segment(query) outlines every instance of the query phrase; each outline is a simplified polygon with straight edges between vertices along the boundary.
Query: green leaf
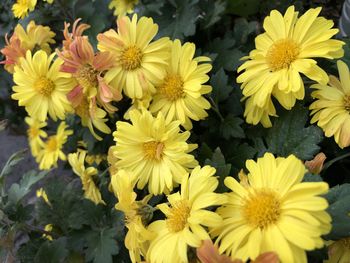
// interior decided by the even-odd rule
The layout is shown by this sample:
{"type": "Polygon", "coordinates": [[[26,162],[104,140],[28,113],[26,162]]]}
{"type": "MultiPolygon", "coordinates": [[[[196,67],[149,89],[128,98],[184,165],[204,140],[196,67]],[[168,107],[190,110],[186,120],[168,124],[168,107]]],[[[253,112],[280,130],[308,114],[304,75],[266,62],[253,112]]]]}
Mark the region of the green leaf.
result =
{"type": "Polygon", "coordinates": [[[248,42],[248,36],[256,31],[258,27],[258,23],[255,21],[248,22],[245,18],[239,18],[235,20],[234,30],[234,34],[236,41],[240,43],[242,45],[248,42]]]}
{"type": "Polygon", "coordinates": [[[245,138],[245,134],[243,129],[242,129],[241,125],[244,121],[240,118],[239,117],[235,117],[231,114],[230,114],[223,120],[225,121],[221,123],[221,125],[220,129],[222,134],[225,139],[236,138],[245,138]]]}
{"type": "Polygon", "coordinates": [[[10,174],[14,166],[18,164],[21,160],[23,160],[26,153],[27,153],[28,149],[23,149],[11,155],[7,162],[6,163],[0,174],[0,179],[9,174],[10,174]]]}
{"type": "Polygon", "coordinates": [[[331,233],[327,235],[327,239],[337,240],[341,238],[350,236],[350,226],[349,222],[350,218],[350,184],[339,185],[334,187],[330,189],[329,193],[325,196],[329,203],[329,207],[327,210],[332,218],[332,228],[331,233]]]}
{"type": "Polygon", "coordinates": [[[266,138],[266,142],[268,146],[268,151],[269,151],[279,156],[285,157],[291,154],[295,155],[302,160],[307,160],[312,159],[315,153],[319,152],[320,147],[318,145],[322,140],[323,138],[321,129],[315,126],[311,126],[305,127],[308,120],[308,110],[298,104],[290,111],[285,110],[275,121],[272,128],[269,129],[266,138]]]}
{"type": "Polygon", "coordinates": [[[94,263],[112,263],[112,256],[118,253],[119,249],[118,244],[115,238],[117,233],[117,229],[113,228],[102,229],[99,231],[94,231],[90,233],[87,238],[87,242],[88,246],[86,253],[86,260],[93,260],[94,263]]]}
{"type": "Polygon", "coordinates": [[[47,171],[38,172],[34,170],[31,170],[23,175],[22,179],[21,179],[19,184],[15,183],[11,185],[10,189],[8,191],[8,198],[9,202],[13,204],[17,204],[21,199],[29,193],[31,189],[32,184],[33,185],[46,176],[49,172],[47,171]]]}
{"type": "Polygon", "coordinates": [[[219,185],[217,191],[220,192],[225,192],[227,189],[225,185],[224,184],[224,179],[230,174],[231,168],[231,164],[227,164],[225,160],[225,158],[221,151],[219,147],[218,147],[213,154],[212,158],[205,161],[205,165],[209,165],[215,168],[216,168],[216,174],[219,178],[219,185]]]}
{"type": "Polygon", "coordinates": [[[64,238],[60,238],[60,239],[49,241],[44,242],[39,249],[34,259],[34,263],[61,263],[66,262],[65,260],[68,255],[68,250],[66,247],[66,239],[64,238]]]}
{"type": "Polygon", "coordinates": [[[217,0],[219,1],[217,1],[208,0],[204,1],[200,1],[201,6],[202,8],[202,12],[204,12],[204,15],[202,23],[203,29],[206,29],[215,24],[221,19],[225,11],[226,7],[226,1],[217,0]]]}
{"type": "Polygon", "coordinates": [[[225,71],[221,68],[214,74],[213,74],[210,80],[210,83],[213,89],[211,95],[216,104],[219,102],[223,101],[228,98],[231,91],[232,91],[232,86],[227,85],[228,81],[228,77],[225,73],[225,71]]]}

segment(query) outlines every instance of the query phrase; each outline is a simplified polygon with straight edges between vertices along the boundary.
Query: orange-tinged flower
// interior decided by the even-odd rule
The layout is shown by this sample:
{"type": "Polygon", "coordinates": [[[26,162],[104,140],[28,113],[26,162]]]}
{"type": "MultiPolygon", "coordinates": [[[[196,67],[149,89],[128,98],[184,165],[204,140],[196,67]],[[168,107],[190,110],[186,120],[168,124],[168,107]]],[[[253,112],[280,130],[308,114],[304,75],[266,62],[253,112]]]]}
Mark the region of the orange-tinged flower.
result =
{"type": "Polygon", "coordinates": [[[327,157],[326,156],[322,151],[315,156],[313,160],[307,161],[305,163],[306,168],[313,174],[318,174],[322,171],[324,162],[325,161],[327,157]]]}
{"type": "Polygon", "coordinates": [[[63,51],[68,50],[70,45],[74,40],[75,38],[83,35],[83,32],[89,28],[90,28],[90,25],[83,23],[79,25],[78,25],[81,19],[82,18],[79,18],[73,23],[72,32],[69,32],[70,23],[68,23],[64,22],[64,29],[63,33],[65,40],[63,40],[63,51]]]}
{"type": "Polygon", "coordinates": [[[8,72],[13,73],[14,71],[14,67],[18,62],[20,57],[25,57],[26,51],[25,49],[21,47],[21,43],[19,39],[16,35],[12,35],[10,39],[8,39],[8,35],[6,34],[5,38],[6,46],[2,49],[0,51],[5,57],[5,60],[0,62],[0,64],[5,64],[5,68],[8,72]]]}

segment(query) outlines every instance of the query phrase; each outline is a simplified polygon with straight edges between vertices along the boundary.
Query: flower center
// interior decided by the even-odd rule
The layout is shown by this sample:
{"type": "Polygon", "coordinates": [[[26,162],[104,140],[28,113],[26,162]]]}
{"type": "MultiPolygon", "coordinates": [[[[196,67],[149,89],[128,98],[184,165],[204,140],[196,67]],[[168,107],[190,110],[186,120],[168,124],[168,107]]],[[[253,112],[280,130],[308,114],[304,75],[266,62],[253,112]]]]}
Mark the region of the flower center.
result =
{"type": "Polygon", "coordinates": [[[346,109],[349,113],[350,111],[350,95],[345,95],[344,98],[344,105],[345,111],[346,109]]]}
{"type": "Polygon", "coordinates": [[[175,74],[173,75],[167,75],[165,79],[164,80],[163,85],[159,87],[159,92],[169,100],[174,101],[180,98],[184,95],[183,88],[184,83],[180,75],[175,74]]]}
{"type": "Polygon", "coordinates": [[[29,138],[31,139],[36,138],[39,134],[39,129],[35,127],[30,127],[27,132],[29,138]]]}
{"type": "Polygon", "coordinates": [[[122,52],[120,59],[121,65],[124,70],[131,71],[136,69],[140,67],[142,60],[143,55],[141,50],[137,47],[134,45],[132,46],[126,47],[122,52]]]}
{"type": "Polygon", "coordinates": [[[166,223],[168,228],[171,232],[178,232],[184,229],[187,223],[187,220],[190,215],[191,209],[189,205],[187,200],[179,200],[181,201],[177,201],[170,209],[170,213],[167,217],[166,223]]]}
{"type": "Polygon", "coordinates": [[[144,153],[147,159],[154,160],[160,160],[162,156],[164,147],[164,144],[160,142],[154,141],[150,141],[152,142],[147,142],[143,144],[143,147],[144,153]]]}
{"type": "Polygon", "coordinates": [[[90,65],[86,65],[82,67],[76,72],[75,76],[79,84],[83,87],[85,91],[87,90],[96,88],[98,85],[98,78],[97,80],[98,71],[97,71],[90,65]]]}
{"type": "Polygon", "coordinates": [[[284,68],[288,68],[293,61],[297,58],[300,52],[300,48],[297,43],[290,39],[282,39],[277,41],[269,48],[269,49],[266,55],[266,59],[272,71],[276,71],[284,68]]]}
{"type": "Polygon", "coordinates": [[[258,227],[262,229],[268,226],[277,222],[280,217],[281,211],[281,204],[279,199],[276,193],[270,190],[264,189],[260,189],[250,194],[244,201],[242,211],[243,217],[247,220],[249,224],[255,227],[258,227]]]}
{"type": "Polygon", "coordinates": [[[47,147],[46,147],[48,151],[53,152],[57,150],[58,146],[58,145],[57,141],[56,136],[51,136],[48,141],[47,143],[47,147]]]}
{"type": "Polygon", "coordinates": [[[49,97],[55,88],[55,84],[49,79],[45,77],[40,77],[39,79],[35,81],[34,86],[35,89],[41,94],[47,97],[49,97]]]}

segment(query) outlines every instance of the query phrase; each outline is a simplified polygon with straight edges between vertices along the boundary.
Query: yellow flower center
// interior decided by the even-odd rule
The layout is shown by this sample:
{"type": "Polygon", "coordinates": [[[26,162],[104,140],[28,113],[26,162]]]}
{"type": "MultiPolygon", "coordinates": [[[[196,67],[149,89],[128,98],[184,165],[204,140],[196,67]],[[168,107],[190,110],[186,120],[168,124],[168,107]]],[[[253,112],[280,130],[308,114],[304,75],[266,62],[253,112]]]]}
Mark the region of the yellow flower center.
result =
{"type": "Polygon", "coordinates": [[[152,142],[147,142],[143,144],[143,148],[144,152],[146,158],[152,160],[160,160],[162,156],[164,147],[164,144],[160,142],[154,141],[150,141],[152,142]]]}
{"type": "Polygon", "coordinates": [[[300,52],[300,48],[299,45],[292,40],[290,39],[282,39],[280,40],[275,42],[269,49],[266,55],[266,59],[272,71],[276,71],[284,68],[288,68],[293,61],[296,60],[300,52]]]}
{"type": "Polygon", "coordinates": [[[249,195],[244,201],[242,212],[243,216],[247,221],[250,225],[257,228],[258,227],[262,229],[268,226],[277,222],[280,217],[281,211],[281,204],[279,199],[276,193],[270,190],[264,189],[259,189],[249,195]]]}
{"type": "Polygon", "coordinates": [[[57,150],[58,149],[58,145],[57,141],[56,136],[51,136],[48,140],[46,148],[48,151],[53,152],[57,150]]]}
{"type": "Polygon", "coordinates": [[[184,83],[180,75],[175,74],[173,75],[167,75],[165,79],[164,80],[163,85],[159,87],[159,92],[169,100],[174,101],[184,96],[183,87],[184,83]]]}
{"type": "Polygon", "coordinates": [[[141,50],[137,47],[134,45],[132,46],[126,47],[122,52],[120,59],[121,65],[124,70],[131,71],[136,69],[140,67],[142,60],[143,55],[141,50]]]}
{"type": "Polygon", "coordinates": [[[170,209],[170,213],[167,217],[166,223],[168,228],[171,232],[178,232],[184,229],[187,223],[188,218],[190,215],[191,209],[189,205],[187,200],[179,200],[181,201],[177,201],[170,209]]]}
{"type": "Polygon", "coordinates": [[[54,82],[49,79],[45,77],[40,77],[40,78],[36,80],[34,84],[34,88],[41,94],[47,97],[49,97],[55,88],[55,86],[54,82]]]}
{"type": "Polygon", "coordinates": [[[39,131],[40,131],[38,128],[34,127],[30,127],[27,132],[29,138],[31,139],[35,138],[39,135],[39,131]]]}
{"type": "Polygon", "coordinates": [[[349,113],[350,111],[350,95],[345,95],[344,98],[344,105],[345,111],[346,109],[349,113]]]}
{"type": "Polygon", "coordinates": [[[98,85],[98,78],[97,80],[98,72],[90,65],[86,65],[82,67],[76,72],[75,76],[80,85],[85,89],[92,89],[97,87],[98,85]]]}

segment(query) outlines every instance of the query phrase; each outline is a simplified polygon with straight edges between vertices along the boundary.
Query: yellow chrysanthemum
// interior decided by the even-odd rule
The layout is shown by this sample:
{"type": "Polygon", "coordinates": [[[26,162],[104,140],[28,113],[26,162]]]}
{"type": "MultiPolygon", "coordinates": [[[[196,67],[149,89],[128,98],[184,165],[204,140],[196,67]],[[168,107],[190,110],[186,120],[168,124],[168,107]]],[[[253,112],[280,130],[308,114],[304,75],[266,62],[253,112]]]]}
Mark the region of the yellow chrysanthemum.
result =
{"type": "Polygon", "coordinates": [[[68,154],[68,161],[72,168],[75,174],[79,176],[81,180],[83,189],[84,191],[84,197],[90,200],[96,204],[96,205],[100,203],[105,205],[105,203],[102,199],[101,194],[93,179],[93,177],[97,175],[98,174],[98,170],[96,168],[92,167],[85,168],[84,164],[87,152],[85,151],[79,151],[76,153],[72,153],[68,154]]]}
{"type": "Polygon", "coordinates": [[[229,203],[218,209],[217,213],[223,217],[223,223],[218,227],[212,230],[213,236],[218,236],[219,250],[228,254],[233,258],[239,258],[245,261],[249,258],[254,259],[261,253],[269,251],[277,253],[281,262],[296,262],[300,263],[307,262],[305,250],[312,250],[323,247],[323,242],[321,235],[328,233],[331,228],[331,217],[325,210],[328,206],[326,199],[319,196],[324,194],[329,190],[326,182],[302,182],[306,169],[302,162],[292,155],[286,158],[275,158],[270,152],[261,157],[257,161],[249,160],[245,163],[249,172],[248,177],[248,184],[241,184],[231,177],[225,178],[225,185],[233,191],[227,194],[229,203]]]}
{"type": "Polygon", "coordinates": [[[205,62],[210,61],[210,58],[204,56],[193,58],[195,53],[195,45],[192,43],[185,43],[183,46],[179,40],[175,40],[172,44],[170,64],[166,67],[166,75],[163,79],[160,85],[157,85],[157,92],[154,96],[149,110],[153,113],[162,112],[165,117],[167,122],[174,120],[180,120],[183,127],[189,131],[192,127],[192,123],[190,119],[198,121],[208,116],[206,110],[210,108],[210,103],[202,96],[212,91],[210,86],[202,84],[206,83],[209,79],[208,73],[212,67],[209,63],[198,64],[201,62],[205,62]]]}
{"type": "Polygon", "coordinates": [[[138,21],[137,15],[134,14],[131,21],[126,15],[117,19],[118,32],[112,29],[102,34],[98,34],[98,49],[102,51],[110,51],[115,57],[115,61],[116,67],[108,71],[104,79],[113,86],[119,87],[119,89],[124,91],[126,95],[132,98],[141,98],[148,93],[154,93],[155,89],[154,85],[158,85],[165,74],[165,69],[169,55],[169,38],[161,38],[151,43],[158,30],[158,25],[153,22],[152,18],[141,17],[138,21]]]}
{"type": "Polygon", "coordinates": [[[111,0],[109,4],[109,9],[111,9],[115,8],[114,13],[115,16],[124,16],[124,15],[133,13],[135,5],[137,5],[139,1],[137,0],[111,0]]]}
{"type": "MultiPolygon", "coordinates": [[[[45,224],[44,230],[47,232],[52,232],[53,228],[53,225],[51,224],[47,224],[46,226],[45,224]]],[[[43,234],[42,236],[47,239],[51,241],[53,240],[52,236],[49,234],[43,234]]]]}
{"type": "Polygon", "coordinates": [[[50,4],[51,4],[55,1],[53,0],[43,0],[46,2],[50,4]]]}
{"type": "Polygon", "coordinates": [[[218,185],[218,179],[213,176],[215,173],[215,168],[208,166],[201,167],[197,166],[192,172],[190,176],[184,178],[181,184],[181,191],[168,196],[169,206],[165,204],[158,205],[159,209],[165,214],[166,219],[156,221],[149,225],[149,229],[157,233],[157,237],[151,242],[147,255],[148,262],[157,263],[188,263],[187,252],[189,247],[197,248],[201,246],[202,241],[210,238],[206,228],[204,227],[218,227],[222,222],[222,218],[216,213],[206,210],[208,207],[220,205],[226,202],[226,195],[214,193],[218,185]]]}
{"type": "Polygon", "coordinates": [[[73,132],[72,130],[66,130],[67,126],[65,122],[61,122],[59,126],[58,127],[56,135],[53,135],[48,138],[44,145],[42,150],[37,154],[36,160],[39,164],[39,169],[43,170],[47,170],[54,166],[55,166],[56,168],[58,159],[65,160],[66,160],[66,156],[62,151],[63,146],[67,141],[68,136],[74,133],[73,132]]]}
{"type": "Polygon", "coordinates": [[[322,262],[327,263],[349,263],[350,261],[350,238],[344,238],[333,242],[332,241],[328,248],[328,255],[329,259],[322,262]]]}
{"type": "MultiPolygon", "coordinates": [[[[322,8],[311,9],[298,18],[298,12],[294,12],[294,6],[290,6],[287,10],[284,16],[276,10],[272,10],[269,16],[265,18],[263,26],[266,32],[256,37],[255,42],[256,49],[250,52],[248,59],[243,65],[239,67],[238,72],[245,71],[237,77],[237,82],[242,84],[243,95],[252,99],[251,105],[246,105],[246,115],[254,110],[249,107],[258,108],[265,111],[265,115],[259,114],[252,114],[246,119],[250,123],[255,124],[261,121],[262,116],[274,115],[274,110],[272,110],[270,105],[271,95],[275,97],[284,108],[290,109],[294,106],[296,99],[300,100],[304,98],[304,85],[300,73],[304,74],[305,76],[322,84],[328,83],[328,75],[319,67],[314,59],[319,57],[331,59],[342,57],[344,52],[342,48],[344,42],[330,38],[338,33],[338,29],[332,28],[334,24],[332,21],[318,16],[322,8]]],[[[271,126],[270,121],[263,121],[265,127],[271,126]]]]}
{"type": "Polygon", "coordinates": [[[189,144],[185,141],[190,137],[190,132],[180,132],[179,121],[174,121],[167,124],[161,112],[157,117],[153,117],[150,112],[145,110],[141,112],[134,110],[130,112],[130,119],[132,124],[121,121],[117,121],[117,129],[113,134],[116,145],[114,153],[115,157],[119,159],[115,165],[120,169],[130,170],[133,176],[133,180],[137,181],[137,187],[142,190],[148,182],[149,192],[156,195],[166,192],[171,191],[176,183],[181,183],[182,179],[187,175],[189,168],[195,167],[197,163],[193,156],[188,153],[194,150],[198,146],[195,144],[189,144]]]}
{"type": "Polygon", "coordinates": [[[19,24],[15,27],[14,34],[17,36],[21,43],[21,48],[24,48],[25,50],[29,50],[33,53],[38,50],[43,50],[50,56],[51,52],[50,44],[54,44],[56,43],[54,39],[55,34],[48,26],[36,25],[34,21],[30,21],[26,28],[26,30],[19,24]]]}
{"type": "Polygon", "coordinates": [[[60,72],[59,69],[62,64],[62,60],[58,58],[52,63],[55,53],[49,56],[43,51],[38,51],[32,56],[31,52],[27,50],[26,58],[20,58],[20,66],[15,66],[14,77],[15,86],[13,88],[15,93],[10,97],[18,101],[19,106],[24,106],[30,116],[39,120],[40,121],[45,121],[48,113],[53,120],[64,119],[66,112],[70,112],[72,109],[66,97],[67,93],[74,87],[74,83],[71,78],[71,74],[60,72]]]}
{"type": "Polygon", "coordinates": [[[35,157],[37,156],[39,152],[42,148],[44,144],[43,140],[42,139],[47,137],[47,133],[46,132],[41,129],[45,127],[46,127],[47,123],[45,122],[41,122],[35,119],[30,117],[26,117],[25,120],[29,127],[27,131],[27,134],[30,147],[32,155],[35,157]]]}
{"type": "Polygon", "coordinates": [[[37,3],[37,0],[17,0],[17,2],[12,6],[12,10],[15,17],[18,18],[22,19],[28,15],[28,11],[32,11],[34,10],[37,3]]]}
{"type": "Polygon", "coordinates": [[[141,201],[136,201],[137,196],[135,192],[133,192],[134,184],[132,183],[130,174],[123,170],[119,170],[116,174],[112,176],[111,183],[113,191],[119,202],[115,206],[116,209],[122,211],[125,215],[125,225],[128,230],[125,239],[125,245],[128,250],[132,262],[141,262],[141,259],[144,257],[148,247],[148,241],[154,237],[154,233],[146,229],[145,226],[152,217],[153,212],[152,208],[147,203],[152,195],[147,196],[141,201]]]}
{"type": "Polygon", "coordinates": [[[333,136],[336,142],[341,149],[350,145],[350,75],[348,66],[343,61],[338,61],[337,63],[340,81],[335,77],[331,75],[328,85],[317,84],[310,86],[317,90],[312,92],[311,96],[317,100],[310,105],[311,114],[313,115],[311,123],[317,122],[317,125],[323,129],[327,138],[333,136]]]}

